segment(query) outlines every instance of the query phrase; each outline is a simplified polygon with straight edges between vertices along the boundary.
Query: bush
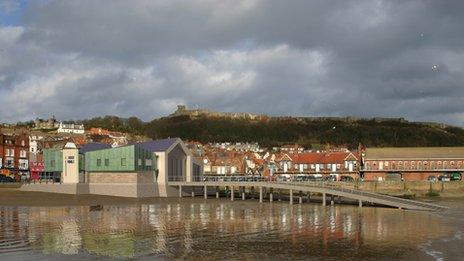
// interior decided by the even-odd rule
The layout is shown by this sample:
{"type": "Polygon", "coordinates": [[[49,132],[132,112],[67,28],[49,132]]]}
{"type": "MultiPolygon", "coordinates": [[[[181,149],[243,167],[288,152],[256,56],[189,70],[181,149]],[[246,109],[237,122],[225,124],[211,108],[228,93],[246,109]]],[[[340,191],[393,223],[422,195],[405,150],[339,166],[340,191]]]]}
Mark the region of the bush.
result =
{"type": "Polygon", "coordinates": [[[413,199],[417,196],[415,194],[409,193],[405,193],[407,194],[403,194],[401,197],[401,198],[408,199],[413,199]]]}
{"type": "Polygon", "coordinates": [[[437,197],[441,195],[437,192],[435,191],[434,191],[430,191],[425,194],[425,195],[429,197],[437,197]]]}

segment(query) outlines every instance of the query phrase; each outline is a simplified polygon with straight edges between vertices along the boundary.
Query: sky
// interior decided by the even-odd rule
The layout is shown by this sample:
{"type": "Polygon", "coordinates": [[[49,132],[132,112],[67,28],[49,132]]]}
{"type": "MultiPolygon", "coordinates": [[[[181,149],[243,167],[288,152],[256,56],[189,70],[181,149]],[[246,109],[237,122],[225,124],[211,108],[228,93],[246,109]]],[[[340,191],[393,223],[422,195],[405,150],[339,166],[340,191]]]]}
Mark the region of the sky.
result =
{"type": "Polygon", "coordinates": [[[0,0],[0,122],[14,122],[54,116],[61,120],[80,119],[105,115],[136,116],[146,121],[172,113],[178,104],[220,111],[262,113],[270,115],[382,117],[402,117],[412,121],[435,121],[464,127],[464,1],[405,0],[397,1],[365,0],[282,1],[278,0],[200,0],[196,1],[166,0],[75,0],[0,0]]]}

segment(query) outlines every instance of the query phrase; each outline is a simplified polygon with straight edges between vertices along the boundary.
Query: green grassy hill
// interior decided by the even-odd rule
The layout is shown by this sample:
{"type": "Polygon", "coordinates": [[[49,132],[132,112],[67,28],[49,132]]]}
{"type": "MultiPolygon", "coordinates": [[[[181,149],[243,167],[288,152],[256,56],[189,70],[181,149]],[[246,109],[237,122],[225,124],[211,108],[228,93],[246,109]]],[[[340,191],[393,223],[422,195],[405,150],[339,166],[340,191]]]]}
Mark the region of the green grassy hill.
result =
{"type": "Polygon", "coordinates": [[[94,127],[100,127],[137,134],[144,135],[154,139],[170,137],[180,137],[186,140],[193,140],[203,142],[221,142],[225,141],[240,142],[257,142],[266,147],[297,142],[306,146],[315,148],[330,145],[342,145],[355,149],[359,143],[369,146],[464,146],[464,129],[460,128],[430,123],[416,123],[398,119],[381,119],[327,118],[308,118],[276,117],[258,121],[212,117],[199,117],[193,118],[188,116],[165,117],[146,123],[134,117],[124,119],[113,116],[107,116],[81,121],[87,128],[94,127]]]}

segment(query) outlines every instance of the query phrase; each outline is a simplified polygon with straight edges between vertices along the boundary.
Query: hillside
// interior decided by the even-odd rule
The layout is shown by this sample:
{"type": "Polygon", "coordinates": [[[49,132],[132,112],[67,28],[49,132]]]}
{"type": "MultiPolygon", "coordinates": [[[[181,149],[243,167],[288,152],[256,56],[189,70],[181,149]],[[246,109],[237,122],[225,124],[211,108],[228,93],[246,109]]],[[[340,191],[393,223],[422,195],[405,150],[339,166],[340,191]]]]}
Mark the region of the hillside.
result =
{"type": "Polygon", "coordinates": [[[297,142],[307,147],[317,148],[327,145],[341,145],[356,148],[360,142],[367,146],[464,146],[464,129],[460,128],[430,123],[418,123],[410,122],[400,119],[382,119],[328,118],[304,118],[282,117],[269,118],[264,120],[234,119],[223,117],[193,117],[186,115],[165,117],[146,123],[134,117],[124,119],[113,116],[100,117],[81,121],[87,128],[98,127],[144,135],[154,139],[169,137],[180,137],[186,140],[193,140],[203,142],[218,142],[229,141],[236,142],[243,141],[258,142],[264,146],[271,146],[297,142]]]}

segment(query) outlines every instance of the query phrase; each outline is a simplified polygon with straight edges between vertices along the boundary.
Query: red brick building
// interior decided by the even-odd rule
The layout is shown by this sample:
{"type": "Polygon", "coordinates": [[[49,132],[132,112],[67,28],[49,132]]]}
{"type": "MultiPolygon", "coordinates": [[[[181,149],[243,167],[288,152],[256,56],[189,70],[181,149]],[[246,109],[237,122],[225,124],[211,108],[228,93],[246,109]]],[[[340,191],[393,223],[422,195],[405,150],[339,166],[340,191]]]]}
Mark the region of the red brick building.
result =
{"type": "Polygon", "coordinates": [[[401,148],[368,148],[363,152],[362,159],[362,165],[361,174],[365,180],[374,180],[378,181],[389,180],[425,180],[430,176],[437,176],[447,173],[458,173],[462,174],[464,171],[464,147],[405,147],[401,148]]]}
{"type": "Polygon", "coordinates": [[[44,162],[42,161],[39,161],[35,162],[30,162],[30,180],[39,180],[40,176],[41,173],[45,171],[44,164],[44,162]]]}
{"type": "Polygon", "coordinates": [[[18,181],[21,174],[29,175],[29,163],[28,159],[29,153],[29,137],[25,134],[0,134],[0,169],[3,169],[2,173],[9,173],[10,176],[14,176],[18,181]]]}

